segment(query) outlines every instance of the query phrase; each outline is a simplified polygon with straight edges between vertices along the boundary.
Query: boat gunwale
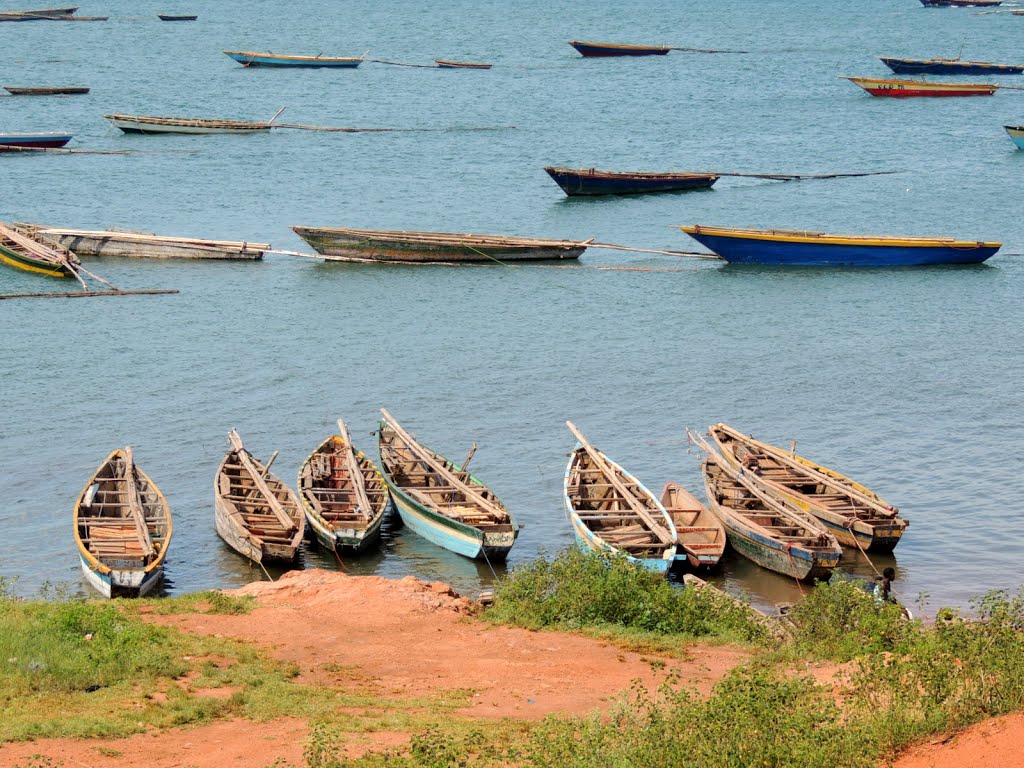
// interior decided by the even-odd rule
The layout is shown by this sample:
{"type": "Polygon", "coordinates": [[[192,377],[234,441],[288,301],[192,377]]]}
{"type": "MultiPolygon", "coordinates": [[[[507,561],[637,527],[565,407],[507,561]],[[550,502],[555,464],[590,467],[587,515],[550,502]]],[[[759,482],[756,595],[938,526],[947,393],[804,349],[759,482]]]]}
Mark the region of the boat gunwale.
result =
{"type": "Polygon", "coordinates": [[[255,52],[251,51],[241,51],[223,50],[224,54],[232,58],[235,56],[243,56],[250,59],[262,58],[266,58],[284,61],[309,61],[313,62],[317,61],[326,62],[364,62],[364,56],[354,57],[331,57],[319,55],[315,56],[303,55],[279,54],[255,52]]]}

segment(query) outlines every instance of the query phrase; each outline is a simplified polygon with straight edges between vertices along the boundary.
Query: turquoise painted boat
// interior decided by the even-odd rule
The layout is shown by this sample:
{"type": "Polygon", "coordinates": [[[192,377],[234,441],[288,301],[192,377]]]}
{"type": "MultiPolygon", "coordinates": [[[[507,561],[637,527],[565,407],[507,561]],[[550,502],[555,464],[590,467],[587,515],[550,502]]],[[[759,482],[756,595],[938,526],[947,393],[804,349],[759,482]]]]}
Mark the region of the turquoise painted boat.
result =
{"type": "Polygon", "coordinates": [[[475,446],[461,466],[419,443],[401,427],[386,410],[382,409],[378,433],[382,473],[396,508],[404,524],[415,533],[444,548],[469,558],[486,560],[491,563],[504,560],[515,542],[521,527],[512,514],[487,486],[465,469],[475,450],[475,446]]]}
{"type": "Polygon", "coordinates": [[[328,437],[305,461],[299,472],[297,484],[300,502],[307,521],[307,532],[312,533],[320,546],[331,552],[358,552],[369,548],[379,541],[382,522],[390,505],[390,497],[383,477],[373,462],[353,446],[344,422],[338,420],[340,434],[328,437]]]}
{"type": "Polygon", "coordinates": [[[356,68],[364,61],[363,57],[335,57],[279,54],[244,51],[234,51],[224,50],[225,54],[245,67],[261,66],[266,67],[315,68],[356,68]]]}
{"type": "Polygon", "coordinates": [[[563,499],[578,545],[585,550],[624,555],[631,562],[650,571],[666,574],[676,559],[677,541],[673,520],[657,498],[638,480],[588,442],[571,421],[566,424],[580,443],[571,454],[564,477],[563,499]]]}
{"type": "Polygon", "coordinates": [[[1017,126],[1005,126],[1005,128],[1012,141],[1016,144],[1018,148],[1024,149],[1024,125],[1017,126]]]}

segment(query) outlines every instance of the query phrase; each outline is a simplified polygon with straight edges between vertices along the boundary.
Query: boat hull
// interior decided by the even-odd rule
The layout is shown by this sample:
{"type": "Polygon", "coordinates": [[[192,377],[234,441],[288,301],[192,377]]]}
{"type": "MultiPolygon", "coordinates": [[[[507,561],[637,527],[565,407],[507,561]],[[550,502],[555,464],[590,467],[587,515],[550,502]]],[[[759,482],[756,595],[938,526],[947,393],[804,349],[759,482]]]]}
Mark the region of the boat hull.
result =
{"type": "Polygon", "coordinates": [[[664,55],[668,53],[671,48],[663,46],[634,46],[614,44],[606,44],[590,42],[570,41],[570,45],[574,48],[584,57],[606,57],[647,56],[664,55]]]}
{"type": "Polygon", "coordinates": [[[647,174],[606,172],[593,169],[572,169],[548,167],[544,169],[568,196],[621,195],[680,191],[709,188],[718,180],[718,176],[701,174],[653,173],[647,174]]]}
{"type": "Polygon", "coordinates": [[[328,551],[347,551],[353,553],[362,552],[376,545],[379,541],[384,515],[379,515],[364,529],[338,529],[330,530],[325,527],[318,518],[307,511],[307,531],[311,533],[319,546],[328,551]]]}
{"type": "Polygon", "coordinates": [[[1011,140],[1015,143],[1018,148],[1024,149],[1024,126],[1006,126],[1005,128],[1011,140]]]}
{"type": "Polygon", "coordinates": [[[0,245],[0,263],[19,270],[51,277],[71,277],[72,273],[66,266],[34,258],[0,245]]]}
{"type": "Polygon", "coordinates": [[[291,564],[296,561],[299,551],[299,544],[279,544],[263,541],[250,535],[241,527],[235,524],[219,499],[215,499],[215,527],[222,540],[239,554],[257,563],[273,562],[283,564],[291,564]]]}
{"type": "Polygon", "coordinates": [[[974,83],[966,84],[871,78],[847,77],[850,81],[871,95],[876,97],[899,98],[992,96],[998,89],[999,85],[974,83]]]}
{"type": "Polygon", "coordinates": [[[121,119],[111,119],[112,124],[125,133],[150,135],[161,134],[180,134],[197,135],[220,134],[249,134],[270,131],[270,125],[221,127],[210,127],[193,125],[153,124],[121,119]]]}
{"type": "Polygon", "coordinates": [[[144,239],[134,239],[127,233],[114,232],[81,234],[57,229],[43,229],[40,233],[55,240],[79,255],[99,257],[123,257],[169,259],[227,260],[260,260],[264,255],[263,244],[251,244],[253,248],[202,243],[148,241],[144,239]]]}
{"type": "Polygon", "coordinates": [[[163,566],[147,571],[140,569],[120,570],[114,569],[106,573],[93,569],[85,557],[80,555],[80,563],[85,579],[90,586],[103,596],[108,598],[117,597],[143,597],[153,592],[163,580],[163,566]]]}
{"type": "Polygon", "coordinates": [[[738,553],[764,568],[803,581],[810,581],[827,578],[838,564],[839,555],[823,555],[812,558],[807,551],[797,548],[788,549],[753,530],[737,524],[732,518],[724,517],[723,521],[730,546],[738,553]]]}
{"type": "Polygon", "coordinates": [[[28,95],[33,96],[56,95],[67,95],[86,94],[90,91],[90,87],[26,87],[4,86],[4,90],[8,91],[11,95],[28,95]]]}
{"type": "Polygon", "coordinates": [[[339,260],[402,263],[482,263],[576,259],[586,250],[586,246],[524,245],[485,245],[476,243],[460,244],[454,239],[450,242],[425,243],[401,239],[402,232],[369,235],[365,233],[295,226],[291,228],[315,250],[322,255],[339,260]]]}
{"type": "Polygon", "coordinates": [[[310,68],[357,68],[362,62],[362,58],[340,58],[294,57],[242,52],[224,52],[227,56],[246,67],[310,68]]]}
{"type": "Polygon", "coordinates": [[[624,556],[627,561],[648,571],[665,575],[678,558],[675,547],[666,550],[665,557],[659,558],[638,558],[615,548],[610,545],[587,528],[575,513],[567,496],[565,502],[571,521],[576,542],[580,549],[586,552],[598,552],[608,554],[624,556]]]}
{"type": "Polygon", "coordinates": [[[742,237],[726,234],[714,234],[687,226],[684,231],[728,262],[738,264],[784,266],[822,266],[889,267],[969,264],[982,263],[998,251],[1002,244],[996,243],[940,242],[929,245],[890,244],[885,241],[861,242],[855,239],[845,240],[840,237],[811,237],[801,240],[796,238],[742,237]]]}
{"type": "Polygon", "coordinates": [[[1024,73],[1024,65],[1008,65],[977,62],[967,62],[952,60],[913,60],[882,57],[881,61],[896,74],[927,74],[950,75],[1012,75],[1024,73]]]}
{"type": "Polygon", "coordinates": [[[61,19],[61,18],[74,15],[77,11],[79,7],[67,7],[63,8],[54,8],[35,10],[0,12],[0,22],[10,21],[11,22],[36,20],[45,19],[61,19]]]}
{"type": "Polygon", "coordinates": [[[74,137],[66,134],[2,134],[0,138],[0,152],[18,150],[10,148],[24,147],[29,148],[59,148],[65,146],[74,137]]]}
{"type": "Polygon", "coordinates": [[[471,69],[486,70],[492,68],[493,64],[483,63],[463,62],[444,60],[439,60],[435,59],[435,63],[439,68],[460,69],[471,69]]]}

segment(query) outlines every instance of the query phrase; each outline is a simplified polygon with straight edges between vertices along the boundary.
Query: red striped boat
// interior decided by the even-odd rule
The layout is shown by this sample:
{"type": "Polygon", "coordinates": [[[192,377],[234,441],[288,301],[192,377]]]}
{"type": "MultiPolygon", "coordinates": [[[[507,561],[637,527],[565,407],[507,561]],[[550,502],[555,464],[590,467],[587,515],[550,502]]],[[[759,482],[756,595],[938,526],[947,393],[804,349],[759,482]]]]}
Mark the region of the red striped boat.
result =
{"type": "Polygon", "coordinates": [[[908,98],[915,97],[991,96],[999,89],[1000,85],[984,83],[953,83],[928,81],[839,76],[843,79],[848,79],[871,95],[878,97],[908,98]]]}

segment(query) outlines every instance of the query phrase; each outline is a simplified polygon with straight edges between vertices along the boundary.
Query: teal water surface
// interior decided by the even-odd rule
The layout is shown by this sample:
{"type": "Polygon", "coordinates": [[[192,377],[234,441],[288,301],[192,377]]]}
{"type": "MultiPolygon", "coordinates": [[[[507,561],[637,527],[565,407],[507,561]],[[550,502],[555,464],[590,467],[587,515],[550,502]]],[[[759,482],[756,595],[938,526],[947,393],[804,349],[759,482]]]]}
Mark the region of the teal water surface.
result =
{"type": "MultiPolygon", "coordinates": [[[[274,468],[290,483],[307,454],[345,417],[359,446],[373,454],[377,408],[385,406],[423,441],[458,461],[478,441],[473,469],[527,525],[509,560],[513,566],[572,541],[561,505],[561,479],[573,441],[563,422],[570,418],[605,452],[654,489],[672,478],[701,494],[696,455],[688,453],[683,430],[723,421],[848,473],[899,506],[912,523],[894,558],[902,597],[958,606],[987,589],[1020,584],[1021,345],[1024,227],[1018,208],[1024,159],[1001,127],[1024,122],[1024,92],[969,99],[874,100],[836,74],[885,76],[877,55],[940,55],[1016,63],[1024,17],[922,7],[914,0],[863,0],[855,4],[792,0],[587,2],[274,2],[85,4],[79,13],[111,16],[109,23],[2,23],[2,85],[86,84],[89,96],[0,99],[3,131],[73,131],[75,148],[143,150],[157,154],[4,156],[0,219],[270,242],[280,249],[309,250],[288,228],[300,224],[571,237],[660,249],[697,249],[676,226],[691,223],[887,234],[937,234],[1005,242],[1004,252],[978,267],[880,270],[736,268],[714,262],[590,250],[576,268],[489,265],[459,268],[325,264],[277,255],[257,264],[87,260],[86,265],[122,287],[179,289],[180,295],[0,302],[0,568],[29,593],[46,581],[80,582],[69,520],[75,495],[109,450],[127,444],[172,504],[176,529],[167,567],[169,592],[233,586],[261,576],[219,542],[213,527],[213,476],[234,426],[257,456],[281,449],[274,468]],[[892,175],[793,184],[725,177],[710,191],[626,198],[567,199],[541,169],[550,164],[636,169],[820,173],[895,170],[892,175]],[[421,132],[348,134],[283,130],[255,136],[123,136],[101,118],[109,112],[266,120],[283,105],[288,123],[442,129],[421,132]],[[493,62],[490,71],[437,70],[368,63],[353,71],[244,69],[222,54],[222,49],[356,56],[420,63],[442,58],[493,62]],[[575,38],[743,50],[747,53],[585,61],[565,41],[575,38]],[[199,13],[195,23],[159,23],[156,12],[199,13]],[[454,128],[516,126],[482,133],[454,128]]],[[[380,552],[344,563],[351,572],[444,579],[471,592],[492,579],[488,569],[391,529],[380,552]]],[[[732,558],[715,577],[765,603],[799,596],[792,582],[732,558]]],[[[43,292],[73,285],[3,269],[0,292],[43,292]]],[[[305,566],[340,567],[334,559],[309,551],[305,566]]]]}

